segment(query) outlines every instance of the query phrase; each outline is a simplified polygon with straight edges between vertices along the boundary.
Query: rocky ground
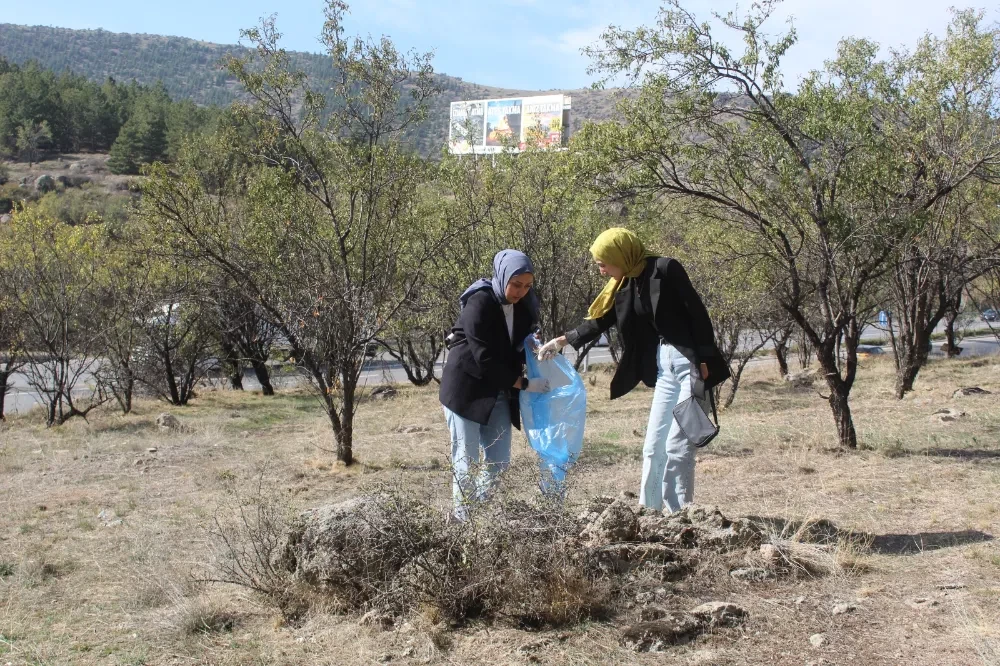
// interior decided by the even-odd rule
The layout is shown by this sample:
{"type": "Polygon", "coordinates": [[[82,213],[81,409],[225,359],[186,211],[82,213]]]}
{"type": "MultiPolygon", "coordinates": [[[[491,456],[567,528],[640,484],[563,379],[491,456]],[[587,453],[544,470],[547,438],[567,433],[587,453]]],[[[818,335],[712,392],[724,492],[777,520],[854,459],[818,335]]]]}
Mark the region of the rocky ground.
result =
{"type": "Polygon", "coordinates": [[[145,402],[128,418],[109,412],[50,430],[31,414],[14,416],[0,434],[0,663],[91,664],[408,664],[619,664],[996,664],[1000,658],[1000,547],[994,537],[1000,532],[1000,364],[986,360],[934,362],[922,375],[912,398],[893,400],[889,365],[872,360],[863,367],[854,405],[862,449],[848,454],[836,449],[828,408],[811,382],[785,383],[767,366],[753,370],[733,408],[723,415],[723,434],[698,456],[697,505],[671,516],[638,509],[634,496],[649,392],[640,390],[617,402],[605,400],[610,375],[594,370],[584,456],[571,473],[565,506],[544,503],[530,484],[533,454],[519,439],[508,491],[466,527],[446,521],[449,487],[446,432],[433,390],[410,389],[363,405],[357,426],[359,464],[346,468],[332,463],[330,431],[313,396],[293,392],[273,398],[208,391],[186,410],[145,402]],[[233,550],[229,545],[263,544],[268,566],[250,571],[266,593],[283,584],[283,598],[208,579],[232,579],[233,550]],[[372,511],[371,497],[397,497],[392,511],[372,511]]]}

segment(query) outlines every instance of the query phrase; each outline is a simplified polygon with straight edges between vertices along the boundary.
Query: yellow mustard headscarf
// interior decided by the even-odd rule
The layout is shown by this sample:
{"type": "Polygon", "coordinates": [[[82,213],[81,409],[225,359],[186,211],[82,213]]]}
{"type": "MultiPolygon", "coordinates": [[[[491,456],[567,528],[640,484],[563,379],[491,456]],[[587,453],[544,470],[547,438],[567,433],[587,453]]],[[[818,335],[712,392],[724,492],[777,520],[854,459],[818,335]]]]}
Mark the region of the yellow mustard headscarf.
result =
{"type": "MultiPolygon", "coordinates": [[[[623,228],[611,228],[601,233],[590,247],[590,251],[595,260],[622,269],[628,278],[638,277],[645,268],[645,260],[656,255],[647,251],[642,242],[633,232],[623,228]]],[[[598,319],[613,308],[615,295],[624,279],[620,280],[612,278],[592,303],[588,312],[587,319],[598,319]]]]}

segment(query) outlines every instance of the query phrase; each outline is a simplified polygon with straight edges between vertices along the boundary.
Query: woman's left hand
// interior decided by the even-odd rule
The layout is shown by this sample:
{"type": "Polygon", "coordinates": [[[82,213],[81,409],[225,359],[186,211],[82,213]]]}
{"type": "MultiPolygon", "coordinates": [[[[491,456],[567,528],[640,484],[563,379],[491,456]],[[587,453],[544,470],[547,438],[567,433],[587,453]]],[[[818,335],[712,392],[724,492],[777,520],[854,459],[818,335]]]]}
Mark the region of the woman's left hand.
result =
{"type": "Polygon", "coordinates": [[[700,363],[700,373],[703,380],[707,379],[709,375],[708,367],[706,363],[700,363]]]}

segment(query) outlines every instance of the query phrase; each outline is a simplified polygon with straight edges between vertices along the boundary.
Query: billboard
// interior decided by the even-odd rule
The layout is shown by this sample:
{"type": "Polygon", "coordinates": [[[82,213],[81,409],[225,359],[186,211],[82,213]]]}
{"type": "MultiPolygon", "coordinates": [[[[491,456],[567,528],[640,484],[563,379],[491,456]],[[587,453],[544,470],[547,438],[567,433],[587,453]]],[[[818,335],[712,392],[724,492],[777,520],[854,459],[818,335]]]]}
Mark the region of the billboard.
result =
{"type": "Polygon", "coordinates": [[[551,95],[453,102],[450,107],[449,152],[453,154],[487,154],[507,151],[519,152],[530,147],[543,148],[557,148],[565,145],[571,98],[561,94],[551,95]]]}
{"type": "Polygon", "coordinates": [[[483,144],[485,113],[485,103],[480,101],[472,102],[452,102],[450,111],[449,150],[455,154],[467,154],[473,152],[473,147],[483,144]]]}

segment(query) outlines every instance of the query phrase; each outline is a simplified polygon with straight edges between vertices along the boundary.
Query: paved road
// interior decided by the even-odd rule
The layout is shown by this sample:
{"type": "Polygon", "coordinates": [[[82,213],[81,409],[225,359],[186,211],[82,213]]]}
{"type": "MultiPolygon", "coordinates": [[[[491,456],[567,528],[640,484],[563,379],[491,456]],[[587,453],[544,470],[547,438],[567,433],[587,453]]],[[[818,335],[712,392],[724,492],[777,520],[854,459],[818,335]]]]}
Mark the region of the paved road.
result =
{"type": "MultiPolygon", "coordinates": [[[[382,357],[368,362],[361,376],[361,385],[370,387],[390,383],[407,383],[407,377],[398,363],[387,357],[382,357]]],[[[16,374],[13,378],[13,391],[6,398],[6,412],[11,413],[27,410],[38,402],[37,397],[31,390],[24,375],[16,374]]],[[[963,357],[1000,354],[1000,345],[992,335],[964,339],[961,344],[963,357]]],[[[275,388],[290,388],[300,384],[306,380],[302,376],[290,375],[271,378],[275,388]]],[[[590,352],[589,362],[594,364],[607,363],[613,361],[607,347],[597,347],[590,352]]],[[[254,374],[248,370],[244,377],[244,387],[248,390],[260,390],[254,374]]],[[[935,342],[931,356],[943,358],[944,354],[940,350],[941,342],[935,342]]],[[[773,357],[756,357],[750,362],[755,364],[774,362],[773,357]]],[[[443,363],[440,359],[436,368],[436,373],[439,377],[443,363]]],[[[570,348],[567,355],[575,361],[575,356],[570,348]]],[[[215,381],[224,386],[229,382],[220,379],[215,381]]],[[[885,353],[891,354],[891,348],[885,347],[885,353]]]]}

